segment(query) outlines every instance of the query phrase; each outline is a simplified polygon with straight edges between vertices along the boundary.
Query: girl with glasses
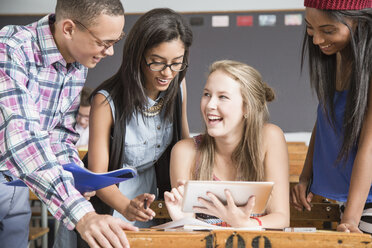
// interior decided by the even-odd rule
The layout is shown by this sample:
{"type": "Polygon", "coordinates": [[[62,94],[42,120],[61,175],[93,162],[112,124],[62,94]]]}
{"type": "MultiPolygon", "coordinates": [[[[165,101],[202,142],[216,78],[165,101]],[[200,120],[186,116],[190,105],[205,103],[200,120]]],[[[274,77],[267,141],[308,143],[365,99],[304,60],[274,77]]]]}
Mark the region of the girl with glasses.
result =
{"type": "Polygon", "coordinates": [[[137,169],[139,175],[135,178],[97,191],[97,196],[91,201],[98,212],[112,214],[133,222],[137,227],[148,227],[154,224],[152,220],[155,214],[148,206],[158,197],[163,197],[163,192],[170,189],[169,174],[169,162],[170,150],[175,143],[182,138],[187,138],[189,134],[186,112],[186,87],[184,79],[187,69],[189,51],[192,41],[192,32],[190,27],[184,19],[177,13],[169,9],[153,9],[139,18],[127,36],[124,47],[122,63],[117,73],[100,85],[93,93],[90,124],[90,134],[88,158],[88,169],[97,172],[104,172],[113,170],[123,167],[132,167],[137,169]]]}

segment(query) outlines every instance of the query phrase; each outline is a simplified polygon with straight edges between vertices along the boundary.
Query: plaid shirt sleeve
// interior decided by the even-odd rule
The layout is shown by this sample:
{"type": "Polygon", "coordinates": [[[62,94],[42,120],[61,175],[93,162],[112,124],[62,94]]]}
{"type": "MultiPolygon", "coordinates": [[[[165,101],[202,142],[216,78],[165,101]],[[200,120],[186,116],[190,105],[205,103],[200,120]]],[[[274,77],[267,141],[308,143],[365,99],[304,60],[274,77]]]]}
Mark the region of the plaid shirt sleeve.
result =
{"type": "Polygon", "coordinates": [[[83,163],[80,159],[75,145],[79,137],[77,133],[74,128],[76,124],[76,120],[77,110],[80,103],[79,97],[77,97],[70,108],[63,117],[61,122],[57,124],[55,128],[49,132],[49,136],[51,144],[51,147],[58,160],[60,164],[74,163],[84,167],[83,163]]]}
{"type": "Polygon", "coordinates": [[[57,125],[56,130],[49,132],[41,129],[40,122],[40,114],[37,106],[30,91],[26,87],[28,80],[27,61],[22,53],[16,50],[13,50],[4,44],[0,43],[0,165],[5,166],[15,175],[25,182],[30,189],[47,205],[50,212],[58,219],[62,221],[70,231],[76,224],[86,213],[94,210],[91,204],[81,196],[81,194],[73,187],[73,179],[70,173],[63,170],[60,161],[62,161],[76,152],[70,152],[74,145],[68,141],[73,140],[66,130],[71,130],[72,123],[71,118],[72,113],[68,113],[64,122],[57,125]],[[57,158],[53,150],[59,150],[67,149],[65,155],[59,154],[57,158]],[[51,142],[49,134],[55,141],[51,142]],[[60,143],[66,143],[64,146],[60,143]]]}

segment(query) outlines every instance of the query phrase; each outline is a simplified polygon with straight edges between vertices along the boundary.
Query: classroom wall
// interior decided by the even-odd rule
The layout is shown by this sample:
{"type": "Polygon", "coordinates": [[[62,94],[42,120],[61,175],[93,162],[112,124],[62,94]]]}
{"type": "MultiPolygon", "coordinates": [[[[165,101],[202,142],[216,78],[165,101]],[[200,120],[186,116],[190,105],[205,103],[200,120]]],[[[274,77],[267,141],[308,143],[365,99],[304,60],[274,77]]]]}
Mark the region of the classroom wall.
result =
{"type": "MultiPolygon", "coordinates": [[[[209,65],[215,60],[226,59],[232,59],[244,62],[256,68],[262,74],[264,81],[274,88],[277,96],[276,100],[269,104],[270,121],[278,125],[286,132],[311,132],[315,121],[316,99],[310,88],[306,63],[301,74],[300,62],[301,46],[304,29],[303,24],[296,26],[288,26],[284,24],[285,16],[289,14],[300,14],[303,19],[304,10],[263,10],[210,13],[212,12],[182,13],[189,22],[195,17],[203,20],[203,25],[193,25],[194,41],[190,51],[190,65],[187,72],[188,108],[188,113],[190,132],[195,133],[203,132],[204,127],[200,112],[199,104],[209,65]],[[276,23],[272,26],[258,26],[259,15],[276,15],[276,23]],[[228,27],[212,27],[212,16],[229,16],[228,27]],[[250,15],[253,19],[253,25],[248,27],[237,27],[237,17],[242,15],[250,15]]],[[[122,59],[122,49],[125,39],[115,46],[115,55],[104,59],[93,69],[89,71],[86,85],[95,87],[118,70],[122,59]]],[[[26,24],[38,19],[42,15],[0,15],[0,28],[9,24],[26,24]]],[[[141,14],[126,14],[125,32],[127,33],[141,14]]],[[[127,1],[128,6],[133,1],[127,1]]],[[[12,0],[16,2],[20,0],[12,0]]]]}
{"type": "MultiPolygon", "coordinates": [[[[169,0],[121,0],[127,13],[132,13],[145,12],[153,8],[164,7],[168,7],[181,12],[194,12],[217,11],[236,11],[259,10],[272,10],[295,9],[299,9],[303,8],[303,0],[280,0],[282,1],[274,0],[231,0],[227,1],[223,0],[185,0],[181,1],[169,0]]],[[[0,14],[40,14],[53,12],[55,6],[56,0],[0,0],[0,14]]]]}

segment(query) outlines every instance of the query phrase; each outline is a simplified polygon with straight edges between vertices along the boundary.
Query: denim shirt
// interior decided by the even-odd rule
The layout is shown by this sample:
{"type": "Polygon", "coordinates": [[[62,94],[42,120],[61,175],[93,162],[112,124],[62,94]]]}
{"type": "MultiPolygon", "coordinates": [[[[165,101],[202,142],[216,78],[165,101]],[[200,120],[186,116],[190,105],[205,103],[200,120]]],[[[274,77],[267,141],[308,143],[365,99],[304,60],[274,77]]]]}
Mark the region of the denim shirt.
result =
{"type": "MultiPolygon", "coordinates": [[[[140,172],[149,168],[152,167],[166,149],[171,142],[173,131],[173,124],[168,121],[162,122],[161,117],[165,115],[164,110],[162,110],[160,114],[152,117],[143,116],[139,112],[136,117],[134,113],[131,119],[126,126],[124,162],[123,167],[134,167],[140,172]]],[[[107,91],[102,90],[98,92],[108,98],[114,120],[115,122],[115,109],[114,104],[107,91]]],[[[148,98],[149,106],[154,106],[157,102],[149,98],[148,98]]],[[[159,98],[163,96],[165,92],[160,92],[159,98]]]]}

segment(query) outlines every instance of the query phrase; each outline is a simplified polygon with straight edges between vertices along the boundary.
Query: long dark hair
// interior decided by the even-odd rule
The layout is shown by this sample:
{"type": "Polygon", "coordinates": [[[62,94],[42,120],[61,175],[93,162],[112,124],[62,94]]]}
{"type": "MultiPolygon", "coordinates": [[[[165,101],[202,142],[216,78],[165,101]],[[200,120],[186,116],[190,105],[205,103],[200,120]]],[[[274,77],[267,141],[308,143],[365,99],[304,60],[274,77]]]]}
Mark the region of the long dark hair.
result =
{"type": "MultiPolygon", "coordinates": [[[[94,95],[100,90],[106,90],[109,94],[115,105],[115,124],[112,131],[112,136],[109,169],[113,163],[116,168],[121,167],[123,153],[124,139],[123,127],[132,117],[133,113],[138,114],[147,105],[147,98],[144,87],[145,83],[144,79],[144,75],[141,69],[141,63],[143,60],[145,52],[163,42],[168,42],[179,38],[184,43],[185,51],[183,62],[188,63],[189,48],[192,43],[192,32],[190,27],[181,15],[170,9],[164,8],[160,8],[151,10],[140,17],[129,32],[124,45],[122,61],[121,65],[117,73],[97,87],[92,95],[94,95]]],[[[164,119],[172,120],[174,104],[181,81],[184,79],[187,69],[178,73],[171,83],[165,94],[163,107],[165,112],[164,119]]]]}
{"type": "MultiPolygon", "coordinates": [[[[343,123],[343,140],[341,148],[336,161],[346,161],[347,156],[352,149],[357,144],[366,111],[369,85],[371,80],[372,58],[372,13],[371,9],[365,9],[363,10],[341,11],[322,10],[330,17],[346,25],[349,30],[351,36],[350,43],[345,49],[349,49],[351,66],[352,66],[350,76],[349,87],[343,123]],[[357,24],[355,31],[345,21],[346,17],[352,20],[357,24]]],[[[314,45],[312,41],[312,37],[305,32],[302,51],[302,67],[304,63],[305,51],[308,48],[311,86],[316,92],[318,98],[331,125],[334,126],[335,121],[334,104],[334,95],[336,91],[336,55],[326,55],[322,53],[318,46],[314,45]]]]}

